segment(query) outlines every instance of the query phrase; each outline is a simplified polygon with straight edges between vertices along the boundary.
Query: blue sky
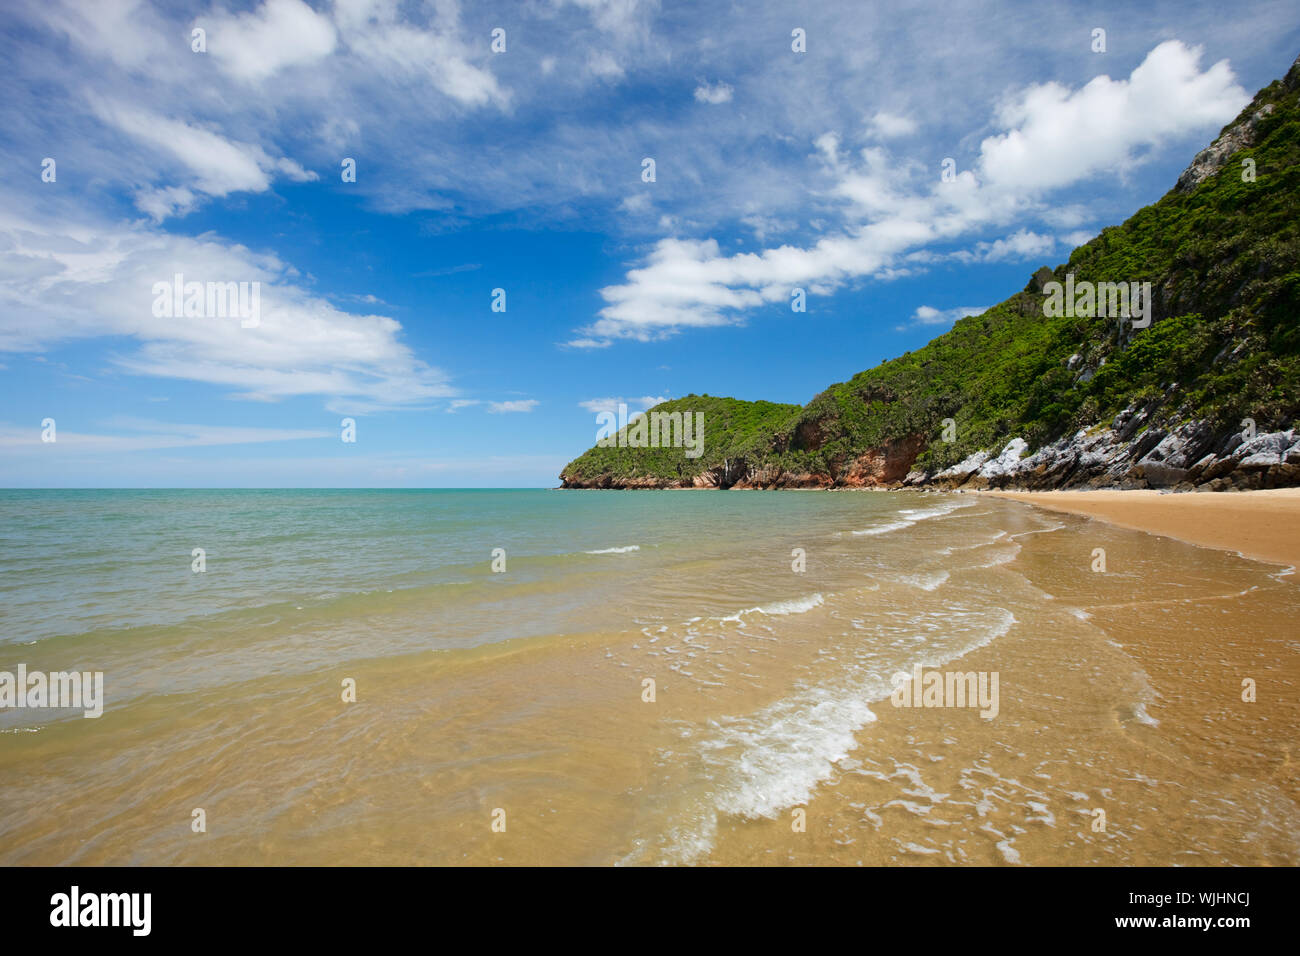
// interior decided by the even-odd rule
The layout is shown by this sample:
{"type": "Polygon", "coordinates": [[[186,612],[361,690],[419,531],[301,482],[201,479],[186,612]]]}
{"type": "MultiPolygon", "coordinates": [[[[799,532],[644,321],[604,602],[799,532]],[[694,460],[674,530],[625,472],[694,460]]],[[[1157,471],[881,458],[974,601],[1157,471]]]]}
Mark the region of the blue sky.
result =
{"type": "Polygon", "coordinates": [[[1064,262],[1071,248],[1165,193],[1194,154],[1300,51],[1293,3],[1009,4],[677,4],[624,0],[537,0],[497,3],[263,0],[220,5],[9,0],[0,16],[0,154],[11,173],[0,184],[0,485],[13,487],[160,486],[555,486],[560,467],[594,443],[601,408],[697,393],[803,403],[828,385],[926,342],[963,315],[1021,290],[1036,267],[1064,262]],[[236,317],[155,315],[154,286],[180,272],[188,281],[260,283],[258,324],[248,328],[236,317]],[[792,289],[806,289],[807,312],[790,310],[792,289]],[[356,442],[341,441],[342,418],[356,420],[356,442]],[[341,180],[343,159],[356,160],[356,182],[341,180]],[[941,181],[943,159],[955,159],[956,181],[941,181]],[[41,441],[43,420],[54,419],[56,442],[41,441]],[[493,289],[505,289],[505,312],[492,311],[493,289]],[[1093,52],[1095,28],[1105,29],[1105,52],[1093,52]],[[643,181],[644,158],[655,159],[654,182],[643,181]],[[493,52],[493,30],[504,30],[505,52],[493,52]],[[44,159],[54,158],[55,181],[42,180],[44,159]],[[805,32],[805,52],[792,50],[794,29],[805,32]]]}

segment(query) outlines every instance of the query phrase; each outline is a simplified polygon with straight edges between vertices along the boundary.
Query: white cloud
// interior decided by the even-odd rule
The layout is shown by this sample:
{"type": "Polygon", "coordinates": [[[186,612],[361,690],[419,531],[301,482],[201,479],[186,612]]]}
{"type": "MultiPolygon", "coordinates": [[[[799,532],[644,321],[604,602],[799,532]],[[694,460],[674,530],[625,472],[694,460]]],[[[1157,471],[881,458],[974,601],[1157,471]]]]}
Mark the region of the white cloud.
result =
{"type": "Polygon", "coordinates": [[[1060,241],[1068,248],[1072,250],[1087,243],[1098,235],[1098,230],[1078,230],[1059,237],[1060,241]]]}
{"type": "Polygon", "coordinates": [[[649,193],[645,191],[640,191],[629,195],[620,203],[619,208],[624,211],[636,214],[644,213],[650,210],[652,203],[649,193]]]}
{"type": "Polygon", "coordinates": [[[488,403],[488,411],[495,414],[512,413],[525,413],[530,412],[539,404],[538,400],[530,399],[526,400],[513,400],[488,403]]]}
{"type": "Polygon", "coordinates": [[[594,414],[605,412],[617,413],[619,404],[626,405],[629,409],[629,413],[643,411],[669,400],[666,396],[642,396],[633,398],[617,397],[596,398],[578,402],[579,406],[594,414]]]}
{"type": "Polygon", "coordinates": [[[609,80],[620,79],[625,75],[624,69],[608,51],[601,51],[590,56],[588,60],[588,70],[594,76],[609,80]]]}
{"type": "Polygon", "coordinates": [[[870,123],[871,130],[878,137],[889,139],[902,137],[915,133],[918,128],[917,123],[911,118],[894,114],[884,111],[880,111],[875,114],[870,123]]]}
{"type": "Polygon", "coordinates": [[[1079,203],[1058,205],[1054,204],[1043,210],[1040,217],[1046,224],[1058,229],[1066,229],[1078,227],[1094,218],[1094,211],[1079,203]]]}
{"type": "Polygon", "coordinates": [[[926,305],[921,305],[914,311],[910,324],[896,326],[896,331],[902,331],[915,326],[941,327],[946,329],[958,320],[967,316],[978,316],[987,311],[987,307],[960,307],[943,310],[926,305]]]}
{"type": "Polygon", "coordinates": [[[147,450],[221,446],[316,439],[337,439],[337,431],[169,423],[143,419],[118,418],[104,424],[118,433],[81,433],[62,429],[58,431],[56,443],[48,444],[42,441],[40,429],[8,426],[0,427],[0,446],[12,451],[33,450],[73,454],[83,452],[108,452],[117,454],[147,450]]]}
{"type": "Polygon", "coordinates": [[[731,85],[721,82],[715,85],[704,83],[694,89],[694,98],[699,102],[717,105],[732,101],[734,91],[731,85]]]}
{"type": "Polygon", "coordinates": [[[239,191],[262,192],[269,188],[273,176],[278,173],[298,182],[318,179],[317,175],[289,159],[271,157],[258,145],[231,141],[212,131],[121,104],[96,99],[92,105],[100,119],[155,150],[168,153],[191,178],[190,187],[142,188],[137,194],[137,205],[157,221],[171,214],[187,212],[196,203],[195,191],[218,197],[239,191]]]}
{"type": "MultiPolygon", "coordinates": [[[[897,277],[900,257],[935,243],[952,241],[974,230],[1003,224],[1036,207],[1044,193],[1106,171],[1119,174],[1139,150],[1163,138],[1199,129],[1216,129],[1248,100],[1223,61],[1201,73],[1196,67],[1200,52],[1173,41],[1157,46],[1126,80],[1096,79],[1074,93],[1052,83],[1029,88],[998,111],[999,121],[1016,127],[984,140],[976,167],[960,171],[954,182],[940,182],[931,170],[921,180],[908,164],[892,163],[882,149],[863,149],[859,168],[848,168],[834,133],[822,135],[814,143],[839,180],[834,194],[849,200],[852,217],[842,230],[805,247],[786,245],[753,253],[723,255],[716,239],[660,239],[641,265],[628,271],[625,282],[600,290],[606,302],[595,322],[581,330],[573,344],[628,338],[647,342],[686,328],[732,324],[757,306],[786,301],[796,286],[821,295],[858,276],[897,277]]],[[[975,249],[984,258],[1021,258],[1043,253],[1055,240],[1025,230],[975,249]]]]}
{"type": "Polygon", "coordinates": [[[337,44],[337,33],[328,15],[317,13],[301,0],[267,0],[256,12],[197,19],[196,24],[207,31],[208,52],[226,73],[240,80],[258,82],[287,67],[310,64],[331,54],[337,44]]]}
{"type": "MultiPolygon", "coordinates": [[[[372,210],[402,212],[456,208],[465,217],[515,210],[536,221],[581,213],[614,230],[641,234],[650,224],[615,213],[629,181],[611,166],[611,157],[669,156],[678,174],[656,196],[656,206],[678,223],[673,231],[700,236],[743,217],[822,219],[842,230],[846,216],[832,191],[837,181],[801,148],[826,130],[841,130],[848,147],[887,144],[911,122],[935,138],[908,151],[929,157],[970,149],[971,129],[982,130],[988,103],[1032,77],[1059,76],[1127,60],[1131,54],[1078,55],[1073,14],[1067,9],[1032,12],[1038,42],[1029,50],[989,24],[1016,23],[1031,14],[976,0],[944,12],[949,29],[934,31],[924,6],[887,7],[832,0],[804,13],[809,36],[834,38],[806,58],[774,54],[773,31],[789,17],[777,0],[756,0],[739,19],[713,4],[669,7],[655,0],[547,0],[514,6],[503,21],[497,5],[449,0],[353,0],[220,3],[198,21],[179,4],[65,0],[9,0],[22,55],[9,58],[18,95],[0,117],[15,142],[44,142],[56,128],[79,134],[64,147],[72,168],[97,169],[111,187],[141,192],[139,203],[157,217],[209,201],[209,195],[166,165],[160,174],[153,145],[125,147],[84,122],[91,93],[298,160],[336,184],[339,157],[364,153],[363,175],[350,187],[372,210]],[[236,66],[222,46],[225,27],[209,34],[209,55],[190,53],[189,30],[196,23],[242,25],[262,44],[277,11],[295,12],[335,31],[332,52],[296,66],[297,57],[318,53],[326,43],[294,34],[236,66]],[[721,77],[762,109],[647,110],[658,92],[721,77]],[[510,53],[490,53],[490,29],[510,27],[510,53]],[[934,63],[979,62],[956,82],[934,63]],[[554,61],[544,83],[538,71],[554,61]]],[[[1215,50],[1265,61],[1286,43],[1267,4],[1233,11],[1179,10],[1177,28],[1189,37],[1212,36],[1215,50]]],[[[1126,49],[1167,32],[1168,15],[1155,8],[1128,25],[1126,49]]]]}
{"type": "Polygon", "coordinates": [[[983,179],[992,186],[1013,184],[1023,190],[1047,190],[1073,183],[1103,171],[1119,171],[1138,160],[1141,151],[1197,128],[1217,128],[1243,108],[1250,98],[1236,82],[1228,63],[1220,60],[1202,73],[1197,67],[1202,51],[1171,40],[1156,46],[1126,80],[1099,76],[1075,92],[1055,82],[1034,86],[1003,103],[996,119],[1008,131],[985,139],[980,145],[980,167],[983,179]]]}
{"type": "Polygon", "coordinates": [[[977,243],[972,250],[962,250],[953,254],[954,258],[966,262],[988,262],[1019,261],[1041,259],[1052,254],[1056,247],[1056,238],[1050,235],[1040,234],[1027,229],[1021,229],[1011,235],[992,241],[984,241],[977,243]]]}
{"type": "MultiPolygon", "coordinates": [[[[108,226],[74,220],[66,208],[28,217],[7,211],[0,214],[0,248],[6,249],[6,267],[0,279],[0,351],[39,351],[61,343],[110,336],[123,340],[108,359],[117,369],[134,374],[203,382],[227,388],[231,397],[267,401],[306,395],[323,396],[332,410],[360,413],[378,408],[417,405],[455,394],[441,371],[418,359],[402,341],[402,325],[383,315],[346,313],[298,283],[294,269],[274,257],[224,243],[210,234],[193,239],[137,226],[108,226]],[[239,318],[166,318],[153,315],[154,283],[171,282],[178,272],[189,282],[260,282],[260,324],[244,328],[239,318]]],[[[0,210],[20,208],[6,198],[0,210]]]]}
{"type": "MultiPolygon", "coordinates": [[[[476,45],[461,36],[459,3],[443,0],[434,6],[437,16],[422,24],[405,19],[402,6],[392,0],[337,0],[334,15],[342,43],[348,54],[338,66],[345,70],[355,70],[371,81],[378,76],[400,85],[416,84],[410,92],[415,93],[426,83],[460,105],[470,107],[509,106],[510,96],[487,67],[471,61],[479,57],[486,64],[492,56],[485,41],[476,45]]],[[[374,95],[386,98],[393,94],[392,85],[372,91],[374,95]]],[[[381,104],[366,104],[371,110],[381,104]]]]}

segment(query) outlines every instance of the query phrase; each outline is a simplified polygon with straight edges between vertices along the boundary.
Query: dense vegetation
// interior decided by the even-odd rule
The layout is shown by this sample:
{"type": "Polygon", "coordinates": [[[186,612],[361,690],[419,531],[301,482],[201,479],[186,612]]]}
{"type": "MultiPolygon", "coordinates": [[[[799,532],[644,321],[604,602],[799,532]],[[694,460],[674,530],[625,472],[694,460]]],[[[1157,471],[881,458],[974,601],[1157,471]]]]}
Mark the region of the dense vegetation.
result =
{"type": "Polygon", "coordinates": [[[622,447],[634,425],[619,431],[615,439],[620,446],[595,447],[567,467],[564,474],[587,481],[600,475],[622,478],[641,476],[664,478],[690,478],[729,459],[745,458],[751,461],[766,453],[772,435],[789,428],[802,411],[802,406],[761,401],[748,402],[730,398],[691,394],[659,404],[649,411],[659,413],[703,414],[704,428],[703,454],[696,458],[687,457],[682,447],[643,448],[622,447]]]}
{"type": "Polygon", "coordinates": [[[581,479],[604,473],[668,478],[693,474],[741,455],[753,466],[779,467],[787,472],[837,475],[862,452],[914,434],[926,441],[916,467],[936,470],[1019,435],[1032,449],[1073,431],[1106,423],[1123,408],[1139,403],[1155,408],[1149,424],[1204,419],[1227,431],[1249,416],[1261,430],[1290,426],[1300,404],[1300,66],[1262,91],[1233,124],[1253,124],[1250,147],[1239,150],[1197,187],[1175,191],[1074,251],[1066,264],[1037,273],[1025,289],[981,315],[964,318],[929,344],[828,388],[803,408],[693,396],[669,404],[686,407],[705,400],[720,413],[709,418],[705,455],[690,461],[679,450],[592,449],[567,467],[564,475],[581,479]],[[1150,281],[1154,295],[1153,323],[1135,331],[1114,318],[1045,317],[1042,284],[1065,279],[1068,272],[1079,282],[1150,281]],[[956,442],[939,440],[944,418],[956,423],[956,442]],[[1242,160],[1255,160],[1255,181],[1243,181],[1242,160]]]}

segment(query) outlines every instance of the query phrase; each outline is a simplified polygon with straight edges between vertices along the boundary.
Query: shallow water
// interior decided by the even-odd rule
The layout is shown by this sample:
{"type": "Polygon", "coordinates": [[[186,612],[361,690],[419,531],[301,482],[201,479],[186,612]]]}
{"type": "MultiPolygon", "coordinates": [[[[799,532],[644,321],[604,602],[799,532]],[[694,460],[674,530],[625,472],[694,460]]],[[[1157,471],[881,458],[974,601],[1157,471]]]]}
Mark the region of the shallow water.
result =
{"type": "Polygon", "coordinates": [[[107,704],[99,720],[53,710],[0,710],[0,863],[368,863],[1289,864],[1300,862],[1300,782],[1291,750],[1300,727],[1300,636],[1294,626],[1300,590],[1286,569],[1006,501],[969,495],[797,492],[563,492],[539,491],[0,491],[0,670],[102,670],[107,704]],[[998,675],[998,713],[988,720],[974,707],[894,707],[892,677],[915,667],[998,675]],[[344,678],[356,681],[357,702],[340,699],[344,678]],[[193,548],[206,550],[206,571],[192,571],[193,548]],[[1244,678],[1256,682],[1258,700],[1242,701],[1244,678]],[[205,811],[207,832],[192,832],[194,809],[205,811]],[[492,572],[495,548],[505,549],[505,573],[492,572]],[[1104,548],[1106,571],[1090,570],[1104,548]]]}

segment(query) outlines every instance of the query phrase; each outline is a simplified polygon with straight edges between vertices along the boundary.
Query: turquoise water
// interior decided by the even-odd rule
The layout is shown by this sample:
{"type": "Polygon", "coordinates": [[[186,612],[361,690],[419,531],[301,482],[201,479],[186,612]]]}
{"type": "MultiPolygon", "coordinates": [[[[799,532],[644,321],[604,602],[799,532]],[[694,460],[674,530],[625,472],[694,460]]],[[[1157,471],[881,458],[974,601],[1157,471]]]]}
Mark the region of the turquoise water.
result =
{"type": "Polygon", "coordinates": [[[533,490],[0,490],[0,644],[22,644],[110,629],[175,626],[194,619],[260,606],[327,602],[345,596],[482,581],[490,575],[493,549],[505,549],[508,572],[545,578],[549,560],[569,558],[593,573],[599,565],[588,552],[637,547],[642,562],[652,552],[716,552],[747,547],[760,535],[759,524],[791,532],[890,511],[887,500],[775,493],[645,492],[619,494],[533,490]],[[206,551],[206,571],[196,574],[191,568],[195,547],[206,551]]]}
{"type": "Polygon", "coordinates": [[[767,602],[799,599],[808,593],[807,576],[791,573],[793,548],[813,548],[819,587],[868,569],[870,553],[843,556],[835,568],[817,557],[814,541],[897,523],[898,496],[765,492],[564,492],[540,490],[0,490],[0,662],[107,670],[118,702],[148,689],[183,691],[236,679],[253,667],[262,672],[302,671],[353,658],[479,646],[520,637],[624,628],[672,609],[678,617],[719,616],[767,602]],[[505,573],[492,572],[494,549],[504,549],[505,573]],[[193,571],[195,548],[204,549],[205,571],[193,571]]]}

